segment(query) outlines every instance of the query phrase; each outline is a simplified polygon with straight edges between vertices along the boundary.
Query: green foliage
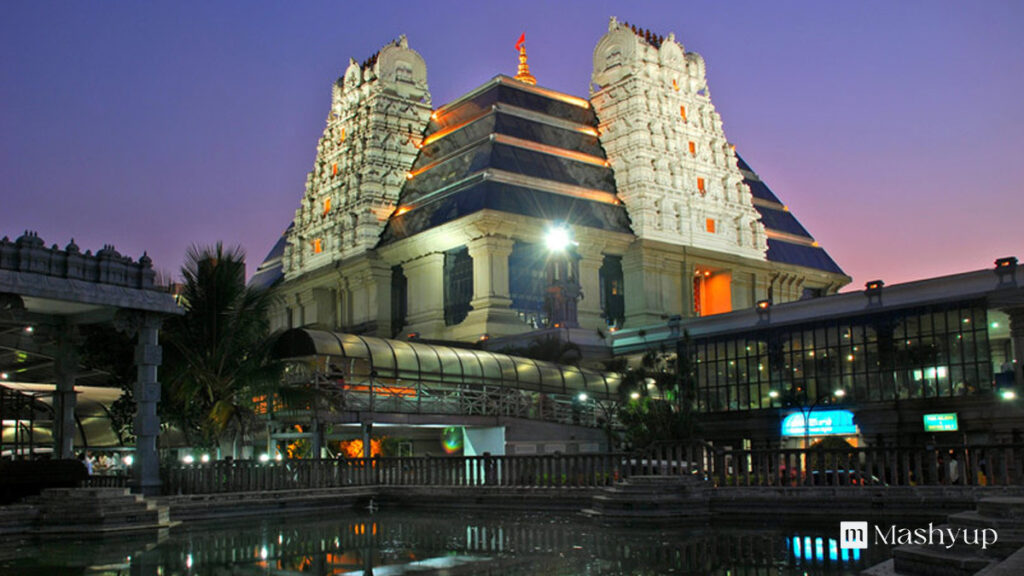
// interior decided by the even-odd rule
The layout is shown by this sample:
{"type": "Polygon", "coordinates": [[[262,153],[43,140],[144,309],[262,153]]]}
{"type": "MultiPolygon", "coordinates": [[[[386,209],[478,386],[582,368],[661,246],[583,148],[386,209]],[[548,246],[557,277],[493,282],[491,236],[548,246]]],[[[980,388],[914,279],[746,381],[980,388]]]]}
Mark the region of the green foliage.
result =
{"type": "Polygon", "coordinates": [[[137,375],[137,369],[134,363],[134,342],[132,338],[108,324],[81,325],[82,343],[79,351],[82,364],[92,369],[106,372],[109,384],[122,388],[122,396],[111,405],[109,413],[112,429],[121,444],[130,444],[134,442],[133,416],[135,412],[134,387],[137,375]]]}
{"type": "Polygon", "coordinates": [[[274,391],[280,380],[281,366],[271,360],[268,313],[272,300],[270,293],[245,287],[245,253],[238,247],[226,249],[219,243],[212,247],[190,247],[181,271],[184,283],[181,301],[186,313],[168,320],[164,327],[165,373],[170,392],[164,404],[164,416],[179,426],[193,445],[211,446],[228,431],[243,439],[256,423],[251,400],[254,396],[274,391]]]}
{"type": "MultiPolygon", "coordinates": [[[[685,353],[672,364],[665,355],[651,350],[642,359],[640,366],[630,369],[622,359],[609,363],[608,370],[621,372],[622,380],[619,387],[620,403],[618,418],[625,429],[625,442],[633,448],[643,448],[659,442],[684,442],[694,439],[698,431],[694,407],[695,385],[691,362],[685,353]]],[[[684,336],[683,350],[687,349],[688,337],[684,336]]]]}

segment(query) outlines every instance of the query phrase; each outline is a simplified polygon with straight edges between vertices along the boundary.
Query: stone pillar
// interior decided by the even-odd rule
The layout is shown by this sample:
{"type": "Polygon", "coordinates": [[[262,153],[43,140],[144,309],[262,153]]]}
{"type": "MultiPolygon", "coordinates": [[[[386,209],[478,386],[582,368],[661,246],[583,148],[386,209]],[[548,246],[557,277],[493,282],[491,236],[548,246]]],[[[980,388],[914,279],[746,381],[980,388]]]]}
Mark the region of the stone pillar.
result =
{"type": "Polygon", "coordinates": [[[74,386],[77,374],[78,362],[77,343],[77,327],[64,325],[56,330],[57,353],[54,358],[56,386],[53,397],[54,419],[53,439],[54,443],[53,452],[55,459],[71,459],[75,457],[73,445],[76,428],[75,413],[77,402],[74,386]]]}
{"type": "Polygon", "coordinates": [[[162,351],[158,341],[158,334],[162,321],[160,317],[150,314],[141,314],[138,330],[135,360],[137,368],[137,379],[134,390],[136,405],[136,412],[134,418],[134,429],[136,436],[136,451],[131,483],[132,491],[148,496],[159,495],[160,489],[159,460],[156,445],[160,424],[156,409],[160,398],[160,385],[157,379],[157,370],[162,361],[162,351]]]}
{"type": "Polygon", "coordinates": [[[439,252],[423,256],[404,265],[404,270],[408,285],[408,300],[407,331],[418,332],[423,338],[439,338],[444,336],[444,254],[439,252]]]}
{"type": "Polygon", "coordinates": [[[371,312],[375,317],[376,325],[375,335],[385,338],[392,338],[391,281],[391,267],[380,260],[369,260],[368,280],[366,286],[368,292],[369,308],[371,312]]]}
{"type": "Polygon", "coordinates": [[[1018,394],[1022,394],[1022,387],[1024,387],[1024,308],[1013,308],[1003,310],[1010,317],[1010,334],[1012,343],[1013,355],[1013,364],[1015,380],[1015,385],[1018,394]]]}
{"type": "Polygon", "coordinates": [[[577,249],[580,259],[578,264],[579,268],[579,282],[582,293],[582,298],[578,304],[577,313],[578,322],[581,328],[594,329],[606,327],[606,321],[602,318],[603,312],[601,305],[600,282],[600,270],[603,264],[603,255],[600,250],[581,244],[577,249]]]}
{"type": "Polygon", "coordinates": [[[627,327],[634,328],[663,323],[662,315],[664,314],[660,293],[661,283],[661,264],[640,241],[633,244],[623,258],[624,292],[627,327]]]}
{"type": "Polygon", "coordinates": [[[512,251],[514,243],[512,239],[496,236],[485,236],[472,241],[466,246],[473,263],[473,297],[471,301],[471,309],[465,321],[456,326],[454,336],[459,339],[478,337],[484,334],[494,337],[520,333],[526,328],[518,319],[511,307],[508,258],[512,251]]]}

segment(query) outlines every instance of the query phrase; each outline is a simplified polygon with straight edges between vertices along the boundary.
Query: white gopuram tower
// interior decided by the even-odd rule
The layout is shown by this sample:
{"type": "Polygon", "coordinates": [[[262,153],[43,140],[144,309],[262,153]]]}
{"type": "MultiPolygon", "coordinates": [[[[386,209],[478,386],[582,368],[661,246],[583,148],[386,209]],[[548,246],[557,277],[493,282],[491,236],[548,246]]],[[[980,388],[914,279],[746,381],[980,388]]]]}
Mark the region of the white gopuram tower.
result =
{"type": "Polygon", "coordinates": [[[345,73],[333,86],[331,108],[323,134],[318,144],[315,163],[307,178],[305,193],[288,235],[283,260],[285,278],[290,279],[373,249],[388,218],[393,212],[408,171],[415,160],[422,135],[432,110],[424,59],[410,47],[404,34],[361,64],[352,59],[345,73]]]}
{"type": "Polygon", "coordinates": [[[731,146],[725,137],[720,116],[715,110],[706,81],[704,59],[698,54],[686,51],[671,33],[665,38],[620,22],[613,17],[605,34],[594,49],[591,100],[600,122],[600,139],[614,171],[618,195],[626,205],[636,237],[765,261],[767,238],[731,146]]]}

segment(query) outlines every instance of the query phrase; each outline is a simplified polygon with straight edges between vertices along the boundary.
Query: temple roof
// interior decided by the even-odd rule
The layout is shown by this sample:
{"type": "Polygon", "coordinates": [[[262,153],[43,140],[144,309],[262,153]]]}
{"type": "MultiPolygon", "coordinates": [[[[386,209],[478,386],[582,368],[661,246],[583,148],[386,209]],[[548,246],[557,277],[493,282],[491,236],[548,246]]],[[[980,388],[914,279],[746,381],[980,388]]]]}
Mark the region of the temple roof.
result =
{"type": "Polygon", "coordinates": [[[768,237],[768,246],[767,259],[771,261],[801,266],[838,274],[845,274],[842,270],[792,214],[789,210],[741,157],[737,154],[738,165],[752,194],[754,206],[759,212],[768,237]]]}
{"type": "Polygon", "coordinates": [[[430,123],[419,154],[401,194],[399,206],[382,235],[382,246],[483,209],[490,209],[619,232],[630,233],[628,213],[616,195],[613,175],[597,137],[597,120],[587,101],[499,76],[469,94],[437,110],[430,123]]]}

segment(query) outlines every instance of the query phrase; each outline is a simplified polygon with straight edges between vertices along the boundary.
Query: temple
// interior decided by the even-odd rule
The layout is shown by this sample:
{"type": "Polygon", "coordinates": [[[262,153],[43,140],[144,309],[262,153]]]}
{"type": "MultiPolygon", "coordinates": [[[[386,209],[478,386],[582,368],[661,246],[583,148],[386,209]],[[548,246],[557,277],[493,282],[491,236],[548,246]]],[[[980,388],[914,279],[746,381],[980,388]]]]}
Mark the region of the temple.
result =
{"type": "Polygon", "coordinates": [[[498,75],[463,96],[436,108],[432,107],[425,62],[403,35],[360,64],[353,60],[333,87],[327,123],[295,218],[250,282],[271,287],[283,297],[271,320],[277,329],[309,327],[382,337],[464,342],[513,343],[536,333],[556,333],[586,347],[596,357],[611,355],[607,333],[754,307],[758,301],[785,302],[833,294],[850,280],[728,141],[710,95],[702,56],[686,50],[673,34],[662,36],[613,19],[595,48],[589,99],[549,89],[529,72],[525,36],[514,45],[519,58],[515,76],[498,75]]]}

